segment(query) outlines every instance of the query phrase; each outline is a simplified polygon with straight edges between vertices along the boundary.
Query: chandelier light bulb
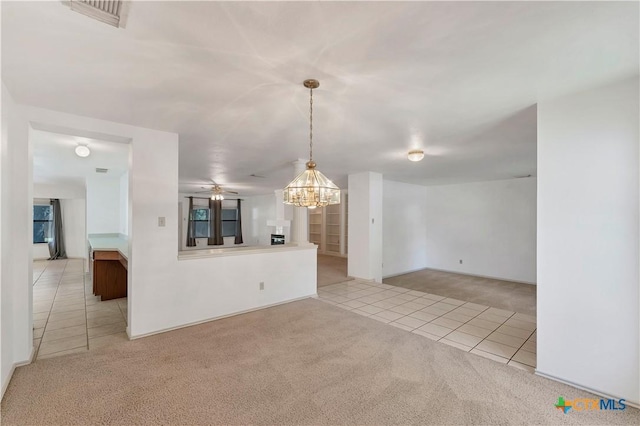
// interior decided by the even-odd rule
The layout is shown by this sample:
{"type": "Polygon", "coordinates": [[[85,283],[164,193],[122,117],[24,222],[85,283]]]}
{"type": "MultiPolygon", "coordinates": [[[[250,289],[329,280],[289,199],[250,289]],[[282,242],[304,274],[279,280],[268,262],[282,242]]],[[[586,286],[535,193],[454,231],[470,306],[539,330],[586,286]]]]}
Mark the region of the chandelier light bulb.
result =
{"type": "Polygon", "coordinates": [[[417,162],[422,160],[424,157],[424,151],[422,150],[410,150],[408,154],[408,159],[413,162],[417,162]]]}

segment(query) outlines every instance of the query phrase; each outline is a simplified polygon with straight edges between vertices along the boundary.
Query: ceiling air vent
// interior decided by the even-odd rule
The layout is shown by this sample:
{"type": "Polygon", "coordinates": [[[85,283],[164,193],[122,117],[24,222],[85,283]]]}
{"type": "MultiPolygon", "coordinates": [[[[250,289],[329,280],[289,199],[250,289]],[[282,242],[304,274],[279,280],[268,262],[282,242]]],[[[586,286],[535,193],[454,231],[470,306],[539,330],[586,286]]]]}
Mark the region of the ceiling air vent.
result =
{"type": "Polygon", "coordinates": [[[108,171],[108,169],[106,168],[97,168],[95,169],[96,173],[107,173],[108,171]]]}
{"type": "Polygon", "coordinates": [[[118,0],[71,0],[66,3],[72,10],[94,19],[116,27],[124,27],[124,10],[129,2],[126,2],[118,0]]]}

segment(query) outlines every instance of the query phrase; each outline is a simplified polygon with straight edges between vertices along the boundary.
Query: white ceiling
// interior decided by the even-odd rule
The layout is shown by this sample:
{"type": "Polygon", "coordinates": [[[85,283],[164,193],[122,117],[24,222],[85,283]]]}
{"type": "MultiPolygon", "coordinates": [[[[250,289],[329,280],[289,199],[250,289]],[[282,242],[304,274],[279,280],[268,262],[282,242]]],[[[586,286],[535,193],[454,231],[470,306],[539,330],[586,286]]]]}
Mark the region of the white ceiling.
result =
{"type": "Polygon", "coordinates": [[[104,119],[175,132],[180,134],[180,178],[182,190],[196,189],[211,179],[247,195],[265,193],[287,184],[293,173],[289,163],[308,154],[308,91],[301,84],[305,78],[319,78],[321,86],[314,94],[314,157],[319,169],[341,186],[346,186],[346,174],[369,170],[383,173],[389,179],[426,185],[508,178],[536,173],[536,101],[638,74],[638,2],[581,2],[136,2],[131,5],[126,29],[116,29],[73,12],[59,2],[2,2],[2,79],[18,102],[104,119]],[[406,151],[422,147],[427,155],[420,164],[406,161],[406,151]]]}
{"type": "Polygon", "coordinates": [[[31,140],[33,144],[34,183],[74,184],[84,186],[87,178],[114,178],[122,176],[128,169],[129,148],[128,144],[105,141],[83,137],[72,136],[36,130],[30,133],[31,140]],[[89,157],[81,158],[75,154],[75,149],[79,144],[88,146],[91,151],[89,157]],[[96,173],[95,168],[108,168],[108,173],[96,173]]]}

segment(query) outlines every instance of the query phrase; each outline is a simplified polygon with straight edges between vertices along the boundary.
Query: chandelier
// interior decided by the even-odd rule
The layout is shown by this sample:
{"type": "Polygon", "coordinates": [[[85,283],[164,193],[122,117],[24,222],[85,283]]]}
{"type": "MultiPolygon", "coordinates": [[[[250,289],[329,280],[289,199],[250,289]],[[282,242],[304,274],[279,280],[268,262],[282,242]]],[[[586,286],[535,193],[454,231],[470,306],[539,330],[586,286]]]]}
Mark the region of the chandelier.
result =
{"type": "Polygon", "coordinates": [[[313,89],[319,88],[319,81],[312,79],[308,79],[303,83],[305,87],[310,89],[310,149],[309,160],[306,164],[306,170],[301,173],[290,183],[285,187],[283,197],[284,203],[300,207],[307,207],[311,209],[318,207],[340,203],[340,189],[330,180],[323,175],[320,171],[316,170],[316,163],[312,160],[313,148],[313,141],[312,137],[313,125],[313,89]]]}

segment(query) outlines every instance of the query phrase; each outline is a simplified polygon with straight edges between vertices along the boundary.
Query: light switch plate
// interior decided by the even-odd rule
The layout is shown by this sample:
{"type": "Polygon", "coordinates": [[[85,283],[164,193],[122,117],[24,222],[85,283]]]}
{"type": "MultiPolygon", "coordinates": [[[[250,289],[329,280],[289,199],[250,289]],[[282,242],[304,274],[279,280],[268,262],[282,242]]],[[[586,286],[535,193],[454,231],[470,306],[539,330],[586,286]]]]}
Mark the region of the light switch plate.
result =
{"type": "Polygon", "coordinates": [[[166,221],[165,217],[158,217],[158,226],[161,227],[165,227],[166,223],[166,221]]]}

